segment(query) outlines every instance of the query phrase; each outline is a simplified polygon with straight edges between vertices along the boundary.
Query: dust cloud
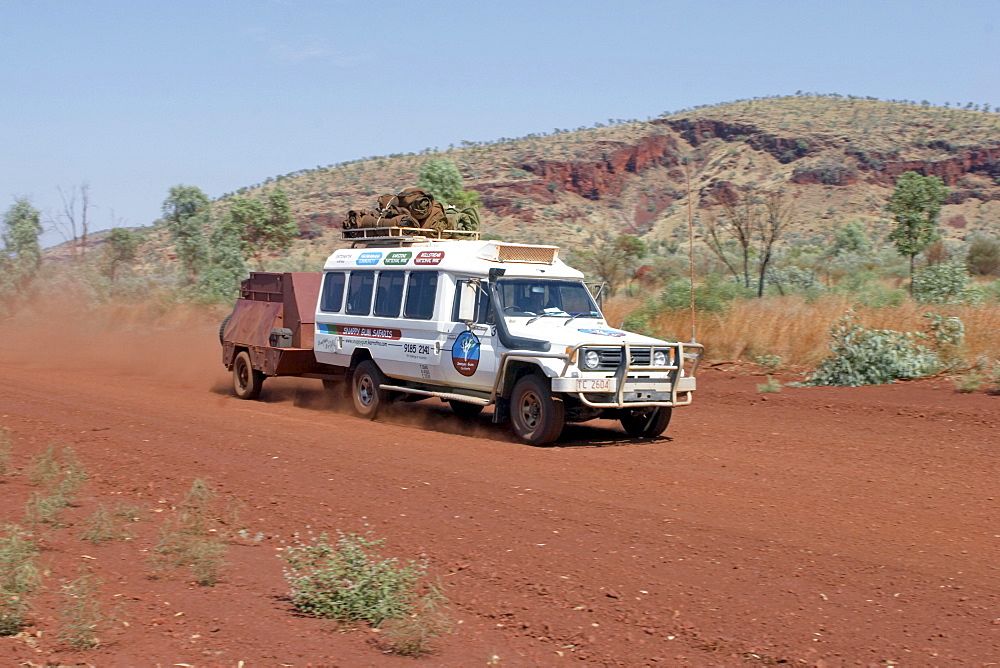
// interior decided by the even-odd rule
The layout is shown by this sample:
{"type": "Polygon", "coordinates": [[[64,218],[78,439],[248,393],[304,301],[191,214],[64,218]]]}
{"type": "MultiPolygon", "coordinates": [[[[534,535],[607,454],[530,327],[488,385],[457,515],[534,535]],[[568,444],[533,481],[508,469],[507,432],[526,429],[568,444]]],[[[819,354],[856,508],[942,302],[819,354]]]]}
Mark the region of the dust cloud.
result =
{"type": "Polygon", "coordinates": [[[31,308],[0,321],[0,364],[20,366],[41,372],[80,371],[107,376],[128,377],[144,377],[161,384],[197,389],[209,389],[227,381],[218,338],[218,329],[225,312],[218,308],[200,308],[186,305],[163,308],[156,305],[119,303],[102,305],[51,300],[32,303],[31,308]]]}

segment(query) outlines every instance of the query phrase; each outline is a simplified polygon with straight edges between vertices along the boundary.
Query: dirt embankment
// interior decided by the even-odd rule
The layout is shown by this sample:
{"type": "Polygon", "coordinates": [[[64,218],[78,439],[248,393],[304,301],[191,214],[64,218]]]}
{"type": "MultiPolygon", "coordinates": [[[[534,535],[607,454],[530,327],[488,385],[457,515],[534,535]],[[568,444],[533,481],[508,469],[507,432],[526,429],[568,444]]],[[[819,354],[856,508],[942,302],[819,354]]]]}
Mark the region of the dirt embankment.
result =
{"type": "Polygon", "coordinates": [[[31,458],[51,443],[74,447],[90,477],[60,528],[40,531],[47,578],[32,602],[30,633],[0,640],[0,663],[254,665],[413,665],[414,661],[380,653],[369,630],[339,631],[326,622],[298,615],[290,605],[277,554],[296,532],[369,532],[386,539],[385,554],[426,561],[450,600],[456,630],[423,665],[716,665],[793,663],[807,665],[987,665],[1000,659],[1000,519],[996,481],[1000,466],[1000,397],[955,394],[949,385],[926,382],[860,389],[813,388],[758,395],[755,377],[706,371],[693,406],[678,410],[665,440],[631,440],[611,421],[569,427],[556,448],[521,446],[487,418],[462,422],[439,402],[405,403],[371,424],[335,406],[316,381],[268,380],[261,402],[242,402],[228,395],[213,319],[194,313],[163,318],[123,311],[111,318],[62,311],[0,327],[0,421],[13,435],[12,475],[0,482],[0,513],[6,522],[20,522],[32,488],[24,472],[31,458]],[[150,580],[149,557],[161,529],[195,478],[208,479],[222,497],[239,506],[249,539],[230,544],[223,578],[215,587],[197,587],[181,571],[150,580]],[[75,653],[56,641],[61,586],[83,568],[98,576],[105,620],[98,649],[75,653]],[[93,545],[79,539],[84,522],[97,506],[125,500],[143,509],[132,540],[93,545]]]}

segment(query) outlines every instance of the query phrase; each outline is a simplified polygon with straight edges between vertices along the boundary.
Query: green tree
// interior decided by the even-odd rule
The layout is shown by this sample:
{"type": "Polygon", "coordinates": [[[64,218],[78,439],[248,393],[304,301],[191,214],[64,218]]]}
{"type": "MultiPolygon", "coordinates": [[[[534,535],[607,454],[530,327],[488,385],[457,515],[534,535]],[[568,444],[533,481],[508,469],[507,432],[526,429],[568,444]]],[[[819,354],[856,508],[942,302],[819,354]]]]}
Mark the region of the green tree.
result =
{"type": "Polygon", "coordinates": [[[923,176],[911,170],[902,174],[897,180],[896,187],[887,206],[887,210],[896,222],[896,226],[889,235],[889,240],[893,242],[898,252],[909,257],[912,294],[912,280],[916,255],[927,249],[939,236],[937,229],[937,217],[949,192],[938,176],[923,176]]]}
{"type": "Polygon", "coordinates": [[[210,220],[210,199],[200,188],[193,186],[178,185],[171,188],[162,206],[165,224],[172,238],[177,256],[188,283],[194,283],[208,261],[208,251],[204,231],[210,220]]]}
{"type": "Polygon", "coordinates": [[[299,232],[298,226],[291,212],[291,208],[286,192],[281,189],[276,189],[267,195],[267,202],[249,197],[232,197],[229,215],[231,231],[237,231],[242,241],[244,258],[255,257],[259,269],[263,270],[263,255],[267,252],[283,251],[288,249],[299,232]]]}
{"type": "Polygon", "coordinates": [[[208,266],[198,279],[196,292],[199,298],[206,302],[231,302],[239,296],[240,281],[247,276],[247,272],[242,235],[243,230],[236,225],[232,216],[227,215],[213,227],[210,237],[211,252],[208,266]]]}
{"type": "Polygon", "coordinates": [[[859,221],[853,221],[835,230],[833,249],[833,255],[840,255],[844,253],[851,253],[864,254],[868,252],[872,249],[872,244],[867,234],[863,223],[859,221]]]}
{"type": "Polygon", "coordinates": [[[0,255],[0,275],[5,283],[9,283],[9,287],[16,287],[33,275],[41,262],[42,254],[39,237],[43,230],[40,221],[40,212],[31,204],[29,198],[17,198],[3,215],[2,230],[3,251],[0,255]]]}
{"type": "Polygon", "coordinates": [[[431,159],[422,164],[418,173],[417,185],[434,196],[436,200],[462,208],[478,205],[478,192],[464,189],[464,182],[460,172],[454,161],[446,159],[431,159]]]}
{"type": "Polygon", "coordinates": [[[140,240],[140,236],[131,230],[119,228],[111,230],[106,240],[104,251],[105,268],[106,274],[113,284],[116,279],[117,271],[120,265],[132,263],[136,258],[138,248],[140,240]]]}

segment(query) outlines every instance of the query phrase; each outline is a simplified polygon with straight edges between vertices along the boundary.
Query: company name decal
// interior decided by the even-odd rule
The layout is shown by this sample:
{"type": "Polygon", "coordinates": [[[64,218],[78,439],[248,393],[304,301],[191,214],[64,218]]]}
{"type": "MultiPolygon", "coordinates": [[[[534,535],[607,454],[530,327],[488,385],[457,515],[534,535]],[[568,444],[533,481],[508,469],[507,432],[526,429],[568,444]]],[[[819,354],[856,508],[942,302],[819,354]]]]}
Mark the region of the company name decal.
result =
{"type": "Polygon", "coordinates": [[[464,376],[472,376],[477,370],[480,358],[480,341],[476,335],[470,331],[460,333],[453,345],[451,351],[453,365],[458,372],[464,376]]]}
{"type": "Polygon", "coordinates": [[[445,254],[444,251],[420,251],[414,260],[414,265],[438,265],[443,259],[445,254]]]}
{"type": "Polygon", "coordinates": [[[401,338],[401,331],[397,329],[379,328],[360,326],[354,326],[336,325],[337,333],[344,336],[364,337],[368,338],[397,340],[401,338]]]}
{"type": "Polygon", "coordinates": [[[349,253],[342,252],[338,252],[333,255],[332,259],[332,263],[336,265],[344,265],[349,264],[352,258],[349,253]]]}
{"type": "Polygon", "coordinates": [[[401,338],[401,331],[397,329],[379,328],[362,326],[344,325],[332,325],[318,322],[316,326],[320,333],[327,334],[335,334],[343,336],[362,337],[376,339],[382,339],[397,340],[401,338]]]}
{"type": "Polygon", "coordinates": [[[395,251],[387,253],[387,254],[383,262],[384,265],[403,265],[407,264],[412,254],[410,251],[395,251]]]}
{"type": "Polygon", "coordinates": [[[626,333],[621,331],[608,329],[598,329],[592,328],[590,329],[579,329],[578,331],[582,333],[591,334],[600,336],[617,337],[622,337],[626,336],[626,333]]]}
{"type": "Polygon", "coordinates": [[[357,257],[356,264],[361,266],[368,265],[376,265],[382,257],[382,253],[370,251],[368,252],[363,252],[357,257]]]}

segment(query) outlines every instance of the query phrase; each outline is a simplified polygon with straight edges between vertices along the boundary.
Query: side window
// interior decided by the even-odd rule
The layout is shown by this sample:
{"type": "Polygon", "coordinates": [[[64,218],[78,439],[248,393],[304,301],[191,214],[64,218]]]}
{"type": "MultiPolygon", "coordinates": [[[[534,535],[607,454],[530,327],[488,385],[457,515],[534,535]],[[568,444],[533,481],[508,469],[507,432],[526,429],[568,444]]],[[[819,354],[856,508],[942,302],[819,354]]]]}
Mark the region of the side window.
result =
{"type": "Polygon", "coordinates": [[[345,275],[338,272],[336,273],[329,273],[324,277],[323,294],[320,306],[321,310],[327,312],[339,312],[342,306],[345,282],[345,275]]]}
{"type": "MultiPolygon", "coordinates": [[[[491,321],[488,319],[490,308],[488,293],[489,287],[485,281],[481,281],[476,299],[475,314],[474,322],[479,323],[486,323],[491,321]]],[[[459,315],[463,288],[469,282],[464,280],[458,280],[456,286],[456,292],[453,310],[452,320],[455,322],[461,322],[459,315]]]]}
{"type": "Polygon", "coordinates": [[[404,317],[418,319],[432,319],[434,309],[438,276],[436,272],[420,271],[410,273],[409,283],[404,306],[404,317]]]}
{"type": "Polygon", "coordinates": [[[389,317],[399,317],[405,280],[405,271],[384,271],[379,274],[377,282],[374,312],[374,316],[389,317]]]}
{"type": "Polygon", "coordinates": [[[346,314],[357,315],[368,315],[371,307],[375,273],[374,271],[353,271],[350,275],[346,310],[346,314]]]}

